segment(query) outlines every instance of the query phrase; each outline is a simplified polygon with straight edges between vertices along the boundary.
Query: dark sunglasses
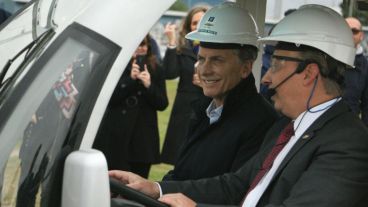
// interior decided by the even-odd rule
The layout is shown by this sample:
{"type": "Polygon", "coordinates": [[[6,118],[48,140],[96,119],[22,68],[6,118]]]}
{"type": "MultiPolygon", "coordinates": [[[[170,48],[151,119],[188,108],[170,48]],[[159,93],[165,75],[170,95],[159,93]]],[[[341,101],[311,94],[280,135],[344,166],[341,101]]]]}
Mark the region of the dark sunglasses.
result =
{"type": "Polygon", "coordinates": [[[362,31],[360,29],[352,28],[351,30],[354,35],[356,35],[362,31]]]}

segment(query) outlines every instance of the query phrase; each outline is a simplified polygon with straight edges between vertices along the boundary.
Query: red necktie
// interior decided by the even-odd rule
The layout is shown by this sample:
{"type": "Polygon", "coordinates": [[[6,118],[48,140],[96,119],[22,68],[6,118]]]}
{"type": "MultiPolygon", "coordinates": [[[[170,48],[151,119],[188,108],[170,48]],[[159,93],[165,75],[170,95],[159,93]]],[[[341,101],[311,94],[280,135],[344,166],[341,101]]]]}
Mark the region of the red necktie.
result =
{"type": "Polygon", "coordinates": [[[283,130],[279,136],[276,142],[271,151],[267,156],[263,163],[261,168],[253,180],[248,190],[247,194],[256,187],[259,182],[264,176],[271,168],[275,159],[277,156],[287,143],[294,134],[293,122],[290,122],[283,130]]]}

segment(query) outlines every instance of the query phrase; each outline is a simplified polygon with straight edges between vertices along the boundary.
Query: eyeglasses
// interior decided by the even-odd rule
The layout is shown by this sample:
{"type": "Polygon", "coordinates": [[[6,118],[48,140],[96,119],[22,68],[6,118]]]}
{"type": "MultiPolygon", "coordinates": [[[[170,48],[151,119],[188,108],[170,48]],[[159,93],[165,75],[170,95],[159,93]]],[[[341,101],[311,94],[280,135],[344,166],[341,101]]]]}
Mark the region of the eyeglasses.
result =
{"type": "Polygon", "coordinates": [[[282,68],[286,61],[298,62],[302,62],[305,61],[299,58],[293,57],[284,56],[274,55],[273,55],[271,60],[271,64],[270,68],[271,72],[275,73],[276,72],[280,70],[282,68]]]}
{"type": "Polygon", "coordinates": [[[356,35],[360,33],[361,31],[361,30],[356,28],[352,28],[351,30],[354,36],[355,35],[356,35]]]}

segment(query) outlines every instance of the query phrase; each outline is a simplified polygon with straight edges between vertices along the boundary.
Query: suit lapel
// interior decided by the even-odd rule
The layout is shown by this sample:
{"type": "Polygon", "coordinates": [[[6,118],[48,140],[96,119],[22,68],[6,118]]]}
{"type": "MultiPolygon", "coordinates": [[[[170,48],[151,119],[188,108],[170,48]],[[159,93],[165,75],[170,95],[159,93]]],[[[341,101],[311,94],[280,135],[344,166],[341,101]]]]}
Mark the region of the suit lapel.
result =
{"type": "Polygon", "coordinates": [[[329,109],[310,126],[301,136],[295,144],[288,153],[281,163],[279,167],[276,171],[272,179],[273,180],[279,175],[289,162],[297,153],[300,149],[306,145],[309,141],[315,137],[317,131],[322,127],[328,122],[333,119],[337,116],[349,110],[349,109],[346,104],[345,104],[341,101],[337,103],[329,109]]]}

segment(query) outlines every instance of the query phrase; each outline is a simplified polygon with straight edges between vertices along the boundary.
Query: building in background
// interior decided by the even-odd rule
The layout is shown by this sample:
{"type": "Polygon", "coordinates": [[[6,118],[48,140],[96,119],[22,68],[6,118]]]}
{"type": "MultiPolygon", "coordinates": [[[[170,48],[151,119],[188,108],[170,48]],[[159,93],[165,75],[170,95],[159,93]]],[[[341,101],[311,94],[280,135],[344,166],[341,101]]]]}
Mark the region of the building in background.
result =
{"type": "MultiPolygon", "coordinates": [[[[170,22],[171,23],[176,23],[178,30],[180,27],[181,22],[184,17],[188,14],[184,11],[167,11],[153,27],[150,32],[151,36],[156,40],[160,48],[161,56],[163,57],[165,53],[168,40],[164,32],[165,25],[170,22]]],[[[203,5],[206,6],[210,7],[221,3],[226,1],[228,0],[179,0],[185,5],[188,10],[195,6],[203,5]]]]}
{"type": "MultiPolygon", "coordinates": [[[[342,14],[341,7],[343,0],[267,0],[266,17],[266,22],[263,34],[267,34],[273,25],[280,21],[284,16],[285,11],[289,9],[296,9],[305,4],[318,4],[323,5],[329,7],[342,14]]],[[[167,40],[164,34],[164,27],[168,22],[175,23],[180,27],[181,20],[186,14],[186,12],[180,11],[167,11],[163,16],[153,27],[150,33],[158,43],[160,48],[161,55],[163,56],[166,50],[167,40]]],[[[1,8],[11,13],[15,12],[30,0],[0,0],[0,8],[1,8]]],[[[186,5],[188,9],[198,5],[206,5],[211,6],[219,4],[225,1],[236,1],[234,0],[179,0],[186,5]]],[[[368,27],[363,25],[363,29],[365,34],[365,38],[362,42],[362,44],[366,54],[367,53],[368,41],[368,27]]]]}
{"type": "Polygon", "coordinates": [[[281,20],[284,16],[284,14],[287,10],[292,9],[296,9],[303,5],[308,4],[318,4],[323,5],[329,7],[333,9],[339,13],[342,14],[340,5],[344,1],[342,0],[269,0],[267,1],[266,10],[266,22],[264,34],[267,35],[272,26],[281,20]]]}
{"type": "Polygon", "coordinates": [[[223,0],[180,0],[188,6],[188,8],[192,8],[193,6],[200,5],[216,5],[221,3],[225,1],[223,0]]]}

